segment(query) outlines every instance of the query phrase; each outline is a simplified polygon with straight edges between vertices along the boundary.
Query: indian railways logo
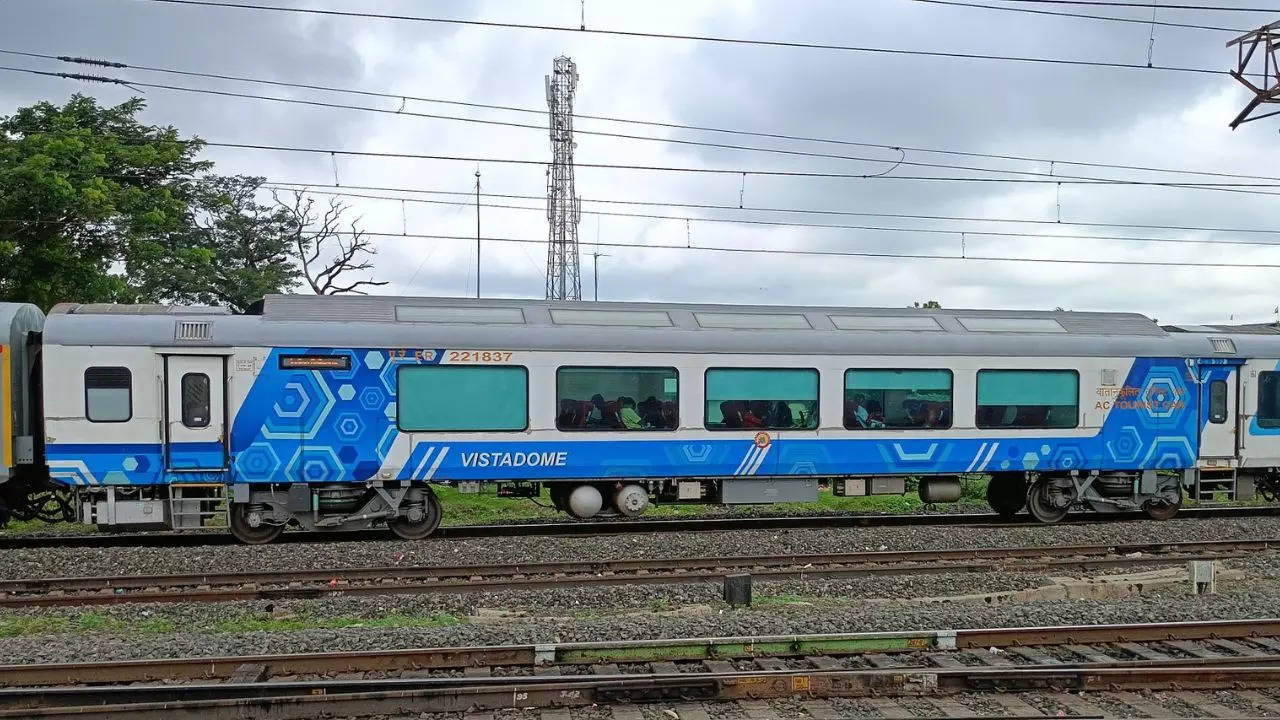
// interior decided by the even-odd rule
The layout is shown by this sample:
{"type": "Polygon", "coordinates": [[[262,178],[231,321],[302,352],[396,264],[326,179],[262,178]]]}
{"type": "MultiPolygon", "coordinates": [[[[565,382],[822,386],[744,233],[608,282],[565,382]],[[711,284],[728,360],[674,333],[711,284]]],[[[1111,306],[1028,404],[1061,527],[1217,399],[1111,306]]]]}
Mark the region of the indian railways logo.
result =
{"type": "Polygon", "coordinates": [[[756,447],[763,449],[768,447],[771,439],[769,434],[766,432],[758,432],[753,440],[756,447]]]}

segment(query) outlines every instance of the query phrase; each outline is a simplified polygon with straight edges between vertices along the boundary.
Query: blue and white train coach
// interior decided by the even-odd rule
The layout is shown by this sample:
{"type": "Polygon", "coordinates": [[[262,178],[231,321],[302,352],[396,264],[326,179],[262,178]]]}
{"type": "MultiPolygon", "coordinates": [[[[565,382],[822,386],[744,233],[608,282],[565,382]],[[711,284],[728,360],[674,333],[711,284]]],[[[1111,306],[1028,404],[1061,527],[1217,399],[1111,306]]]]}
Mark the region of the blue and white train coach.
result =
{"type": "Polygon", "coordinates": [[[1185,488],[1273,482],[1280,459],[1280,337],[1196,328],[1167,330],[1139,314],[665,305],[362,297],[271,296],[257,315],[232,315],[204,308],[65,305],[43,318],[31,306],[0,306],[10,331],[3,353],[4,457],[0,494],[15,512],[50,482],[73,490],[78,520],[105,526],[199,527],[226,501],[231,531],[244,542],[267,542],[289,525],[339,531],[385,524],[401,537],[421,538],[435,530],[441,514],[433,483],[473,492],[490,482],[508,497],[535,496],[545,483],[555,506],[575,516],[638,515],[652,502],[749,503],[814,500],[824,480],[840,495],[902,493],[913,476],[926,503],[957,500],[961,474],[990,474],[988,500],[1002,514],[1026,508],[1040,521],[1058,521],[1073,507],[1142,510],[1159,519],[1176,513],[1185,488]]]}

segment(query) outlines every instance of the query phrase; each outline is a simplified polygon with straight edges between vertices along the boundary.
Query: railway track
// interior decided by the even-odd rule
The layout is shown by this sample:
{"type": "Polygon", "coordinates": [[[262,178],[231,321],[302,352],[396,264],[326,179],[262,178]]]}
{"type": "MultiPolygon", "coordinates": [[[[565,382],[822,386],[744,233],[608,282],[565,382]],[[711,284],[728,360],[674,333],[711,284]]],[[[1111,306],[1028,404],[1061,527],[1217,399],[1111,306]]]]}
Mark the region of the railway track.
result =
{"type": "MultiPolygon", "coordinates": [[[[535,522],[495,525],[458,525],[439,528],[432,538],[451,539],[486,537],[521,537],[672,532],[711,532],[731,530],[935,526],[1011,527],[1038,524],[1028,515],[1019,515],[1011,520],[989,513],[941,513],[937,514],[863,514],[621,520],[582,522],[535,522]]],[[[170,532],[0,536],[0,549],[67,547],[101,548],[110,547],[186,547],[210,545],[234,545],[238,542],[224,531],[208,530],[179,533],[170,532]]],[[[338,533],[290,531],[283,534],[275,543],[293,543],[395,540],[386,529],[338,533]]],[[[1178,519],[1267,517],[1280,514],[1280,505],[1254,505],[1245,507],[1225,506],[1186,508],[1179,511],[1178,519]]],[[[1150,520],[1144,513],[1083,513],[1069,517],[1057,525],[1150,520]]]]}
{"type": "Polygon", "coordinates": [[[845,717],[1247,717],[1280,715],[1280,618],[1206,622],[697,639],[406,650],[0,666],[0,718],[199,718],[368,716],[524,708],[547,709],[543,720],[566,717],[563,709],[602,704],[619,720],[642,717],[634,703],[649,703],[684,720],[724,716],[726,703],[747,718],[775,718],[773,700],[789,701],[787,716],[828,720],[845,717]]]}
{"type": "Polygon", "coordinates": [[[531,563],[490,565],[400,566],[236,573],[211,573],[0,580],[0,607],[69,606],[153,602],[209,602],[366,595],[492,592],[510,590],[650,584],[684,584],[720,581],[727,572],[748,572],[758,580],[802,580],[876,575],[1008,571],[1045,571],[1081,568],[1175,565],[1194,560],[1224,560],[1280,549],[1280,538],[1269,539],[1154,543],[899,551],[531,563]]]}

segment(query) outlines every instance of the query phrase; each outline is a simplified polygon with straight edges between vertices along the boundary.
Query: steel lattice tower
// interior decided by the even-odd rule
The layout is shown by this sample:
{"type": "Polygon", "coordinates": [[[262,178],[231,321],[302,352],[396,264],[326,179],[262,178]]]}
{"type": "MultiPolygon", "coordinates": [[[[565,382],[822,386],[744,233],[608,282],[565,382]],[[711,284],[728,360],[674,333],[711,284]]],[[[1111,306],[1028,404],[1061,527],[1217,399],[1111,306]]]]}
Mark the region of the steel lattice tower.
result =
{"type": "Polygon", "coordinates": [[[580,215],[580,199],[576,196],[574,176],[573,101],[578,78],[575,64],[569,57],[561,56],[554,59],[553,73],[546,77],[546,93],[549,106],[549,123],[552,152],[552,161],[547,174],[547,191],[549,238],[546,272],[546,298],[560,300],[581,300],[580,269],[578,230],[580,215]]]}

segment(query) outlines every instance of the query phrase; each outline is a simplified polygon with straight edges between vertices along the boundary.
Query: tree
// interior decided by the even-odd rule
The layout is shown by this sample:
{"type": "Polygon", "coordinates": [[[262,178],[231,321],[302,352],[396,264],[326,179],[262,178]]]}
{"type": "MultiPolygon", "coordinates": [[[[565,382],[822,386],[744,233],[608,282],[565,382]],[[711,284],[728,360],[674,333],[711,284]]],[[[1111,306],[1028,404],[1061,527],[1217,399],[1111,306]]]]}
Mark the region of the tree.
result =
{"type": "Polygon", "coordinates": [[[75,94],[63,107],[43,101],[0,119],[0,300],[32,302],[46,310],[59,301],[98,302],[135,300],[128,277],[113,271],[138,248],[188,228],[195,174],[207,170],[212,163],[195,159],[203,144],[197,140],[181,140],[175,128],[141,125],[134,117],[145,105],[137,98],[113,107],[101,107],[91,98],[75,94]]]}
{"type": "Polygon", "coordinates": [[[919,302],[914,302],[912,307],[918,309],[942,309],[942,306],[939,301],[933,300],[928,300],[923,303],[919,302]]]}
{"type": "Polygon", "coordinates": [[[242,176],[207,176],[198,180],[192,194],[188,227],[184,231],[136,248],[127,263],[128,273],[138,287],[139,299],[145,301],[223,305],[242,312],[266,294],[288,291],[296,287],[301,274],[292,254],[297,227],[292,216],[282,208],[257,202],[265,178],[242,176]]]}
{"type": "Polygon", "coordinates": [[[351,230],[344,230],[343,216],[349,208],[336,198],[330,198],[327,208],[322,211],[316,209],[315,199],[302,191],[292,191],[290,199],[281,199],[278,193],[272,193],[277,205],[289,215],[293,234],[293,253],[301,268],[301,275],[310,289],[318,295],[349,294],[368,294],[363,288],[383,286],[389,282],[369,279],[350,279],[350,272],[364,273],[373,269],[372,257],[376,254],[376,249],[355,220],[345,224],[351,230]]]}

